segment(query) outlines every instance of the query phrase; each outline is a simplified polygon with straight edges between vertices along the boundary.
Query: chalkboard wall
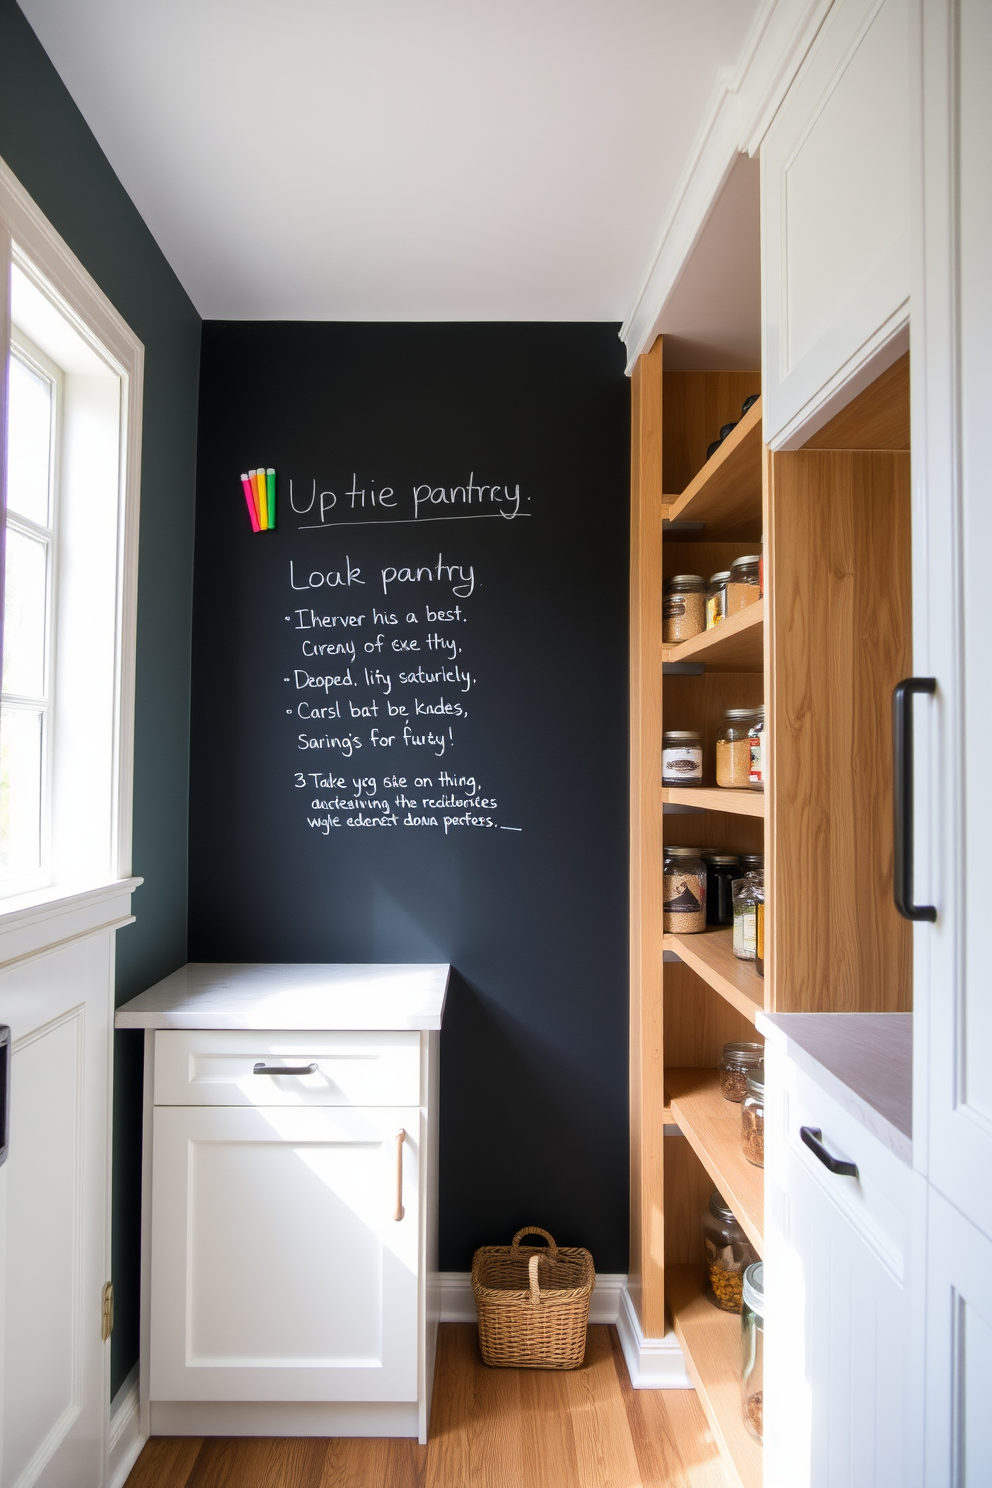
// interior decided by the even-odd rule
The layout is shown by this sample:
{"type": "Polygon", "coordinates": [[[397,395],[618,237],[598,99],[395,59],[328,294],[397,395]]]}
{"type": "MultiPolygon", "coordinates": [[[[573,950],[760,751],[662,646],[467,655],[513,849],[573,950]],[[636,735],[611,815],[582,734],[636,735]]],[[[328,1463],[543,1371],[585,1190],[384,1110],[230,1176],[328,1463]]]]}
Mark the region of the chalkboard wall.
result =
{"type": "Polygon", "coordinates": [[[626,864],[628,388],[614,325],[205,323],[202,346],[193,627],[189,959],[447,961],[455,968],[442,1036],[441,1268],[467,1269],[476,1244],[505,1240],[526,1221],[548,1226],[563,1243],[587,1243],[602,1271],[627,1270],[627,877],[626,864]],[[253,533],[240,475],[259,466],[275,470],[276,529],[253,533]]]}

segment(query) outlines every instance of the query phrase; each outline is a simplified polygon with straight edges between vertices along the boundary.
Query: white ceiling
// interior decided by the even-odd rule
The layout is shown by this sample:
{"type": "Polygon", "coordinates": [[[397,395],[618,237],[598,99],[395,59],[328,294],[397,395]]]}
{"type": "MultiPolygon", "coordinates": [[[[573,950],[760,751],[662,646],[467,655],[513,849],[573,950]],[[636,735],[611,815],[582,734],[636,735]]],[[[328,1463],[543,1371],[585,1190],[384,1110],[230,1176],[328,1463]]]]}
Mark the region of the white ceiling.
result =
{"type": "Polygon", "coordinates": [[[120,178],[202,315],[209,318],[622,320],[630,306],[721,75],[734,69],[760,0],[20,0],[22,8],[120,178]]]}

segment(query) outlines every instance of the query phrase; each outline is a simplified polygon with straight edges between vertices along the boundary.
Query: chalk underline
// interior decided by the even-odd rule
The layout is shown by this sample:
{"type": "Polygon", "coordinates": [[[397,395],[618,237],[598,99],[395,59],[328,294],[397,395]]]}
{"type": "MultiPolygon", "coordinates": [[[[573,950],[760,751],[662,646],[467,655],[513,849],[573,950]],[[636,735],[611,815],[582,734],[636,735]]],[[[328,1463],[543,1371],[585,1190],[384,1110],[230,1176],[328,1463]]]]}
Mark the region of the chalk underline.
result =
{"type": "Polygon", "coordinates": [[[518,827],[501,826],[501,824],[500,829],[503,830],[515,831],[519,832],[524,830],[518,827]]]}
{"type": "Polygon", "coordinates": [[[342,521],[314,524],[302,524],[296,530],[301,531],[343,526],[423,524],[430,522],[488,519],[501,519],[508,522],[521,518],[529,518],[534,514],[527,512],[518,512],[512,517],[507,517],[502,513],[478,513],[444,517],[401,519],[365,519],[358,521],[342,521]]]}

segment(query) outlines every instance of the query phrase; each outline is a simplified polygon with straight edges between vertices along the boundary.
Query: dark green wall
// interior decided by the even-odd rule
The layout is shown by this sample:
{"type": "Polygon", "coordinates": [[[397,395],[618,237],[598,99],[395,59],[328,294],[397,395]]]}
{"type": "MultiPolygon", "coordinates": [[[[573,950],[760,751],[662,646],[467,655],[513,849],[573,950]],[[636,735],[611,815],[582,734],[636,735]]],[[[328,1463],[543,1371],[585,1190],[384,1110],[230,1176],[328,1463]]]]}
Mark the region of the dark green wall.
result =
{"type": "MultiPolygon", "coordinates": [[[[200,319],[14,0],[0,0],[0,154],[144,344],[145,355],[136,694],[133,871],[146,881],[132,901],[138,922],[118,935],[117,1001],[125,1001],[187,960],[187,820],[191,596],[200,319]]],[[[141,1087],[141,1034],[115,1037],[113,1262],[117,1318],[112,1343],[112,1388],[115,1392],[137,1359],[141,1087]]]]}

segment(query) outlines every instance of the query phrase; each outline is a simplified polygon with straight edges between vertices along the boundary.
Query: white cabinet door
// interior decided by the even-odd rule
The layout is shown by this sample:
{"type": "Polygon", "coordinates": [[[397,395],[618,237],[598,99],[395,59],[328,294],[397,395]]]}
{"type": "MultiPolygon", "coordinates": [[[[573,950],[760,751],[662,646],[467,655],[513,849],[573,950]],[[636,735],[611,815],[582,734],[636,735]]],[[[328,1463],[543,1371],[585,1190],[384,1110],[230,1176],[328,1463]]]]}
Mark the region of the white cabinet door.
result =
{"type": "Polygon", "coordinates": [[[10,1150],[0,1176],[7,1217],[0,1241],[0,1266],[5,1315],[3,1322],[2,1488],[99,1488],[104,1479],[106,1422],[109,1399],[109,1346],[101,1337],[101,1295],[109,1274],[108,1191],[109,1155],[110,1021],[113,993],[113,936],[106,933],[0,975],[0,1021],[12,1026],[10,1150]]]}
{"type": "Polygon", "coordinates": [[[797,448],[843,404],[906,349],[910,281],[908,229],[910,144],[908,26],[906,0],[836,0],[798,76],[762,144],[763,414],[765,441],[774,447],[797,448]]]}
{"type": "Polygon", "coordinates": [[[154,1111],[153,1144],[151,1294],[151,1399],[159,1401],[414,1401],[417,1397],[417,1363],[420,1110],[416,1108],[263,1108],[157,1107],[154,1111]],[[397,1219],[397,1155],[402,1163],[402,1217],[397,1219]]]}
{"type": "Polygon", "coordinates": [[[906,1488],[903,1453],[907,1318],[897,1238],[893,1240],[891,1220],[899,1209],[908,1219],[910,1171],[834,1102],[814,1088],[781,1053],[766,1045],[765,1382],[765,1488],[906,1488]],[[799,1140],[799,1129],[814,1124],[831,1155],[857,1162],[859,1178],[832,1175],[799,1140]]]}

